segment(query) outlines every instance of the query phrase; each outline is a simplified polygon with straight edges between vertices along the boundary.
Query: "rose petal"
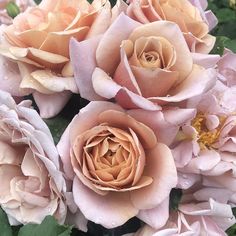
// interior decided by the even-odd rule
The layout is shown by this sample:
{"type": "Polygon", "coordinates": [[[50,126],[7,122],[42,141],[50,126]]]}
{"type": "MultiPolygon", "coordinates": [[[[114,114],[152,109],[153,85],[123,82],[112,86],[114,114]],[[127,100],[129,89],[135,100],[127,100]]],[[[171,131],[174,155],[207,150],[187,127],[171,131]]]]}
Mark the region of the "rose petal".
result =
{"type": "Polygon", "coordinates": [[[73,184],[73,189],[74,199],[77,205],[85,216],[88,219],[92,221],[97,224],[100,224],[107,228],[113,228],[119,226],[123,224],[128,220],[138,214],[138,209],[134,208],[129,198],[129,194],[120,193],[110,193],[105,196],[101,196],[89,189],[80,182],[78,178],[75,178],[73,184]]]}

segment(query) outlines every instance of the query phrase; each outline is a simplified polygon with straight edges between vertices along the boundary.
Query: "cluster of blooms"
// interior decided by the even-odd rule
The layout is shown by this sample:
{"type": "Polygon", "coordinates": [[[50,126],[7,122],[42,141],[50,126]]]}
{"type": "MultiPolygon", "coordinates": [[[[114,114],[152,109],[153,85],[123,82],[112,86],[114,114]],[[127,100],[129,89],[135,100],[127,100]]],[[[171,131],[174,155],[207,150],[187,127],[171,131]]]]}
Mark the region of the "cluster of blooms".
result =
{"type": "Polygon", "coordinates": [[[7,24],[2,20],[0,46],[0,144],[0,177],[4,180],[0,186],[0,205],[7,214],[11,224],[40,223],[46,215],[54,215],[62,224],[66,219],[86,231],[86,221],[90,220],[107,228],[115,228],[135,216],[147,224],[134,235],[146,235],[193,235],[226,235],[224,231],[236,222],[231,209],[236,205],[236,55],[227,49],[223,56],[208,54],[214,46],[215,38],[208,33],[216,25],[217,20],[211,11],[206,11],[207,0],[132,0],[127,4],[120,0],[112,8],[109,1],[95,0],[91,4],[84,0],[43,0],[39,6],[31,6],[7,24]],[[56,148],[49,130],[41,118],[47,118],[58,115],[73,93],[77,93],[91,102],[85,107],[69,123],[56,148]],[[183,195],[177,211],[170,211],[169,204],[170,192],[174,188],[182,189],[183,195]],[[40,115],[30,107],[31,103],[22,99],[30,93],[33,97],[40,111],[40,115]]]}

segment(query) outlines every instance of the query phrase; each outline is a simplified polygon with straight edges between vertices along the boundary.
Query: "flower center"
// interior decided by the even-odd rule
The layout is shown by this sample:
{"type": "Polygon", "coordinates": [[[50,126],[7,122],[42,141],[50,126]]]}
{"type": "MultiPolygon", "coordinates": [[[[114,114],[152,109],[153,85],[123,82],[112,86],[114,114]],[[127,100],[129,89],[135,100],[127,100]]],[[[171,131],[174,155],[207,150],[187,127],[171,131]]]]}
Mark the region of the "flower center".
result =
{"type": "Polygon", "coordinates": [[[210,149],[214,148],[213,146],[218,140],[221,130],[222,127],[225,121],[226,117],[223,116],[219,117],[219,124],[216,129],[210,130],[208,129],[206,124],[207,120],[207,119],[204,114],[199,113],[193,120],[192,122],[192,126],[194,127],[198,134],[198,142],[201,149],[201,150],[206,149],[210,149]]]}

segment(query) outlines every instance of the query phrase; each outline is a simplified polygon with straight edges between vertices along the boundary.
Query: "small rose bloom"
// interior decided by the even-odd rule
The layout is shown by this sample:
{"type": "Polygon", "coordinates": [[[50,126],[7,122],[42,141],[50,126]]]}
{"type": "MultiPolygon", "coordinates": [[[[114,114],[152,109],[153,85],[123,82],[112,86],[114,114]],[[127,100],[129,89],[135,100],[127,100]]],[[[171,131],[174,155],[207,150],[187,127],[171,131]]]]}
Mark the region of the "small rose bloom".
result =
{"type": "Polygon", "coordinates": [[[167,21],[159,21],[143,25],[122,14],[113,23],[105,33],[104,35],[80,42],[72,39],[70,45],[71,57],[76,81],[80,90],[81,96],[89,100],[98,100],[115,98],[119,104],[126,108],[142,108],[148,110],[158,110],[164,102],[177,102],[182,101],[190,97],[201,94],[211,87],[215,83],[216,75],[215,70],[211,68],[207,69],[194,63],[192,56],[189,50],[182,33],[179,28],[175,23],[167,21]]]}
{"type": "Polygon", "coordinates": [[[1,0],[0,3],[0,25],[3,24],[4,24],[8,25],[12,23],[13,19],[9,16],[7,12],[6,7],[9,2],[15,2],[15,3],[19,8],[21,12],[24,12],[28,7],[36,5],[34,4],[36,3],[32,0],[17,0],[13,1],[9,0],[1,0]]]}
{"type": "Polygon", "coordinates": [[[116,6],[112,10],[109,1],[104,2],[97,0],[91,4],[84,0],[63,1],[57,0],[52,1],[44,0],[37,6],[29,8],[23,13],[14,18],[13,24],[4,29],[4,41],[1,42],[0,50],[0,54],[17,63],[21,77],[20,85],[14,89],[26,94],[33,93],[36,102],[40,109],[41,115],[46,118],[57,114],[63,107],[69,99],[71,92],[78,93],[78,89],[74,81],[73,72],[70,62],[69,49],[69,41],[73,36],[76,40],[80,41],[95,35],[101,34],[105,31],[112,21],[122,9],[126,7],[125,3],[118,1],[116,6]]]}
{"type": "Polygon", "coordinates": [[[148,117],[143,118],[139,110],[124,111],[119,105],[107,102],[92,102],[83,108],[70,124],[63,135],[58,145],[58,150],[63,162],[64,170],[66,175],[73,183],[72,193],[76,204],[87,219],[108,228],[113,228],[123,224],[132,217],[136,216],[153,227],[158,228],[163,226],[168,218],[169,212],[169,195],[172,188],[176,186],[177,178],[176,170],[170,150],[166,145],[158,142],[154,131],[147,126],[145,121],[148,117]],[[160,221],[154,221],[158,217],[160,221]]]}
{"type": "Polygon", "coordinates": [[[232,226],[236,222],[231,209],[230,205],[219,203],[210,198],[209,202],[200,203],[196,203],[180,204],[177,212],[173,211],[170,215],[169,219],[165,226],[157,231],[149,226],[147,225],[143,226],[139,231],[134,234],[129,235],[138,236],[182,236],[186,235],[191,236],[213,235],[222,236],[226,236],[225,230],[232,226]]]}
{"type": "Polygon", "coordinates": [[[127,15],[143,24],[162,20],[166,20],[174,22],[179,25],[180,28],[184,35],[186,41],[189,47],[192,52],[205,53],[209,53],[213,47],[215,42],[215,37],[208,34],[211,27],[216,24],[216,17],[210,12],[205,13],[201,5],[198,0],[193,1],[192,0],[193,4],[187,0],[162,0],[158,1],[148,0],[132,0],[127,10],[127,15]],[[209,22],[207,19],[208,16],[209,22]],[[196,6],[192,5],[196,4],[196,6]]]}
{"type": "Polygon", "coordinates": [[[11,225],[34,223],[40,223],[48,215],[53,215],[60,223],[64,222],[66,215],[66,206],[62,195],[65,190],[65,181],[62,174],[59,170],[59,161],[58,154],[49,130],[36,111],[30,108],[31,102],[25,101],[17,105],[7,92],[0,91],[0,177],[2,180],[0,187],[0,205],[7,215],[11,225]]]}

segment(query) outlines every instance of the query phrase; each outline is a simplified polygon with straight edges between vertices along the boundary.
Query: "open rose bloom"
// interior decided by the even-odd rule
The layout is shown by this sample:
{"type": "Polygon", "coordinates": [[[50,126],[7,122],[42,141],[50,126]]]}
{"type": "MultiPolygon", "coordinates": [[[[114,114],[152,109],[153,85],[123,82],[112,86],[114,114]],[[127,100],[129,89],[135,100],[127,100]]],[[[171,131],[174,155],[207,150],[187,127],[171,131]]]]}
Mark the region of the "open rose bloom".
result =
{"type": "Polygon", "coordinates": [[[156,110],[161,109],[160,105],[167,103],[179,102],[207,91],[215,82],[216,78],[216,74],[213,68],[206,69],[194,60],[183,35],[178,25],[169,21],[158,21],[142,25],[123,14],[121,14],[113,23],[103,35],[80,42],[72,39],[70,48],[72,63],[77,84],[80,89],[81,96],[89,100],[98,100],[115,98],[118,103],[123,107],[128,108],[140,108],[148,110],[156,110]],[[86,61],[81,55],[86,55],[86,61]]]}
{"type": "MultiPolygon", "coordinates": [[[[196,108],[196,114],[188,121],[182,124],[172,144],[172,152],[176,161],[176,165],[179,171],[189,176],[186,187],[183,176],[179,179],[181,188],[186,189],[198,181],[197,175],[202,174],[204,177],[204,181],[207,186],[217,187],[223,187],[232,193],[232,198],[229,200],[235,203],[236,184],[235,167],[235,120],[236,118],[235,113],[236,109],[235,98],[236,91],[234,87],[230,88],[227,87],[220,82],[218,82],[216,86],[208,93],[201,97],[192,99],[187,106],[196,108]]],[[[211,191],[210,187],[208,190],[211,191]]]]}
{"type": "Polygon", "coordinates": [[[80,112],[72,121],[64,133],[58,145],[58,150],[62,160],[65,173],[68,179],[73,181],[72,193],[76,204],[87,219],[104,226],[107,228],[113,228],[121,225],[134,216],[138,217],[155,228],[162,227],[167,221],[169,214],[169,195],[172,188],[176,186],[177,180],[177,175],[175,166],[170,149],[165,145],[157,141],[157,137],[153,130],[146,125],[148,123],[147,116],[143,119],[142,110],[136,110],[126,111],[119,106],[115,104],[107,102],[92,102],[80,111],[80,112]]]}
{"type": "Polygon", "coordinates": [[[144,24],[161,20],[166,20],[174,22],[179,25],[180,28],[183,33],[187,43],[189,47],[192,52],[205,53],[209,53],[213,47],[215,42],[215,38],[209,34],[209,30],[213,28],[217,24],[217,19],[211,11],[203,12],[207,6],[207,1],[194,0],[190,1],[186,0],[161,0],[157,1],[153,0],[132,0],[127,10],[127,15],[137,21],[144,24]]]}
{"type": "Polygon", "coordinates": [[[48,215],[53,215],[60,223],[64,222],[66,215],[66,206],[64,202],[63,192],[65,191],[65,181],[62,174],[59,170],[59,159],[57,151],[52,139],[50,132],[46,125],[41,119],[35,110],[30,108],[31,101],[24,101],[17,106],[11,96],[5,92],[0,91],[0,178],[3,180],[0,186],[0,206],[7,214],[10,224],[14,225],[18,224],[39,223],[48,215]]]}
{"type": "Polygon", "coordinates": [[[126,5],[122,2],[118,1],[116,6],[112,10],[109,1],[103,2],[98,0],[90,4],[85,0],[75,0],[71,1],[63,0],[59,0],[51,1],[43,0],[39,6],[29,8],[23,13],[14,18],[13,24],[5,28],[2,33],[4,37],[1,41],[0,50],[0,54],[4,56],[3,61],[8,59],[18,64],[17,66],[13,66],[8,69],[12,70],[21,77],[19,82],[19,76],[14,76],[10,77],[2,72],[2,77],[8,77],[9,83],[8,90],[14,86],[14,91],[10,91],[12,95],[17,96],[32,93],[37,104],[39,106],[42,117],[48,117],[56,115],[63,107],[70,97],[71,92],[78,93],[78,89],[74,81],[73,72],[70,62],[69,49],[69,41],[73,36],[76,40],[80,41],[98,34],[104,33],[111,22],[126,5]]]}
{"type": "Polygon", "coordinates": [[[211,235],[220,236],[226,236],[225,230],[235,223],[235,219],[230,206],[226,204],[219,203],[213,200],[214,199],[209,199],[209,202],[196,204],[192,203],[186,204],[180,204],[178,211],[173,211],[170,216],[168,221],[165,226],[158,230],[156,230],[147,225],[143,226],[139,231],[134,234],[129,234],[135,236],[186,236],[184,235],[193,236],[211,235]]]}

